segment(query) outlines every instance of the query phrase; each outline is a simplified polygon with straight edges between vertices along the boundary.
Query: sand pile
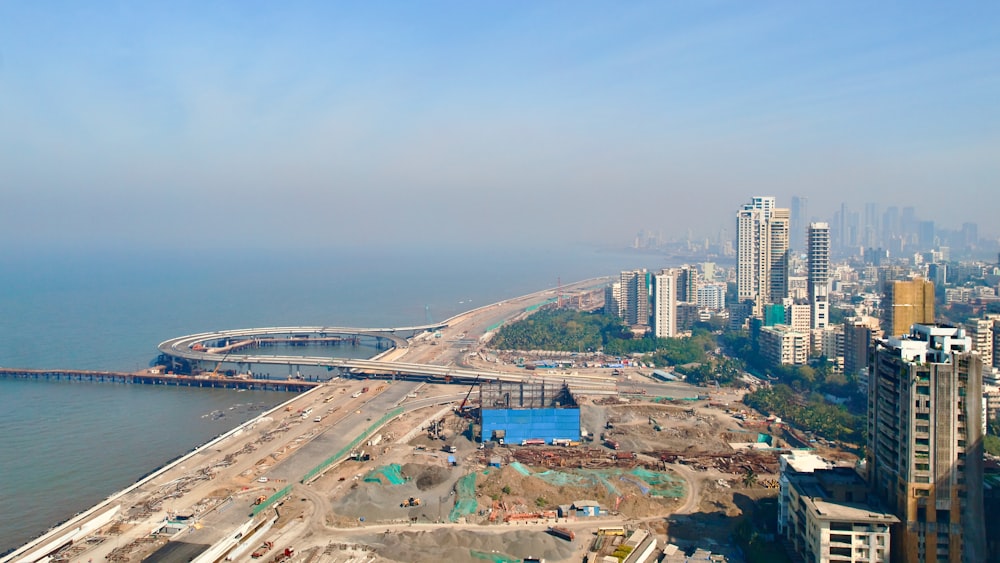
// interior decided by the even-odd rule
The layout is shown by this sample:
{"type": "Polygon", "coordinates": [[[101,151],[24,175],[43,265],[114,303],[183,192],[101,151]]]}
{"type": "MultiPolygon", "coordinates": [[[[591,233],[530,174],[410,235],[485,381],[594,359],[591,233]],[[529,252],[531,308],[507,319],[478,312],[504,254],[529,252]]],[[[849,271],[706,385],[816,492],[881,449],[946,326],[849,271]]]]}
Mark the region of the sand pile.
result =
{"type": "Polygon", "coordinates": [[[554,537],[541,530],[533,531],[523,530],[503,533],[471,532],[447,529],[433,531],[380,534],[367,539],[376,549],[380,557],[386,560],[413,563],[448,561],[452,563],[481,563],[485,561],[481,554],[504,555],[520,559],[531,556],[544,558],[549,561],[559,561],[571,558],[581,539],[571,542],[554,537]]]}
{"type": "Polygon", "coordinates": [[[343,524],[347,521],[358,521],[362,518],[367,522],[407,520],[413,518],[424,520],[437,520],[447,515],[452,505],[451,493],[455,480],[464,474],[459,468],[413,463],[407,463],[401,467],[400,473],[406,480],[404,484],[395,485],[384,482],[368,482],[361,480],[354,482],[343,497],[331,499],[336,520],[343,524]],[[411,497],[422,500],[418,506],[404,507],[399,505],[411,497]]]}
{"type": "Polygon", "coordinates": [[[407,463],[402,468],[402,473],[413,481],[418,490],[425,491],[433,488],[453,478],[452,471],[448,468],[440,466],[427,465],[412,463],[407,463]]]}

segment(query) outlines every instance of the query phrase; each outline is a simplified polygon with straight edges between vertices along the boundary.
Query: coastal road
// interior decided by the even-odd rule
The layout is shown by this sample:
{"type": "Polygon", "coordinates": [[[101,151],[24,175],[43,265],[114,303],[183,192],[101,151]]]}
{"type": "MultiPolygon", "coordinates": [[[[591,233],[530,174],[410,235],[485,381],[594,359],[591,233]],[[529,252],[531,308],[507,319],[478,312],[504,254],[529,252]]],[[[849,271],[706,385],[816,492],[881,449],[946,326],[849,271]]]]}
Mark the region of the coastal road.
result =
{"type": "MultiPolygon", "coordinates": [[[[401,402],[408,409],[465,397],[465,384],[459,393],[432,385],[413,402],[407,397],[422,384],[411,382],[337,380],[324,384],[290,401],[156,472],[144,480],[5,557],[0,563],[42,560],[53,549],[75,533],[82,533],[87,523],[112,506],[122,507],[116,534],[88,534],[75,539],[82,550],[69,557],[72,563],[83,563],[89,560],[136,561],[149,552],[149,535],[169,519],[184,513],[195,523],[179,536],[180,543],[161,553],[162,560],[188,560],[232,534],[242,524],[249,524],[248,514],[254,499],[296,482],[307,472],[358,438],[376,421],[401,402]],[[351,397],[364,386],[370,387],[368,394],[351,397]],[[83,543],[84,536],[96,537],[99,541],[83,543]],[[312,418],[325,414],[326,418],[317,424],[312,418]],[[305,418],[299,412],[312,408],[305,418]],[[375,389],[383,384],[385,388],[376,394],[375,389]]],[[[527,307],[558,297],[554,288],[484,307],[454,317],[435,339],[430,333],[398,354],[408,362],[444,366],[457,366],[485,333],[502,321],[522,315],[527,307]]],[[[590,280],[565,286],[564,293],[596,287],[598,280],[590,280]]]]}

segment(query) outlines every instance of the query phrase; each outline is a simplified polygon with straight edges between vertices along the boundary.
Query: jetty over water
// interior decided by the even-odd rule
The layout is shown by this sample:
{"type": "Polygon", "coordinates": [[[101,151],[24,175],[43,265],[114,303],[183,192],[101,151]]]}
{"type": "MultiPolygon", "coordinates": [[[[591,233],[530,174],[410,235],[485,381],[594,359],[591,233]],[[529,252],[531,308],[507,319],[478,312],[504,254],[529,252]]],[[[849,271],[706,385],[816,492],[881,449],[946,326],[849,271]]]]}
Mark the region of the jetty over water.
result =
{"type": "Polygon", "coordinates": [[[294,392],[303,392],[313,388],[321,383],[312,381],[260,379],[221,377],[189,376],[167,374],[74,370],[47,370],[0,368],[0,378],[28,380],[42,380],[134,384],[210,388],[237,389],[294,392]]]}

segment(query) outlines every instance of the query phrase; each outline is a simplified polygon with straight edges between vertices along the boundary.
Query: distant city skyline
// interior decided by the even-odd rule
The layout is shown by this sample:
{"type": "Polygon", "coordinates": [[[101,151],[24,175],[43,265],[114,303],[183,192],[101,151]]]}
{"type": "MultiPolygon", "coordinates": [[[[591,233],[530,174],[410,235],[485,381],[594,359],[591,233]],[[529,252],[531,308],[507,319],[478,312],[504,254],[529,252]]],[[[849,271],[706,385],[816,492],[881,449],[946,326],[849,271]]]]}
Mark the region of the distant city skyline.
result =
{"type": "Polygon", "coordinates": [[[449,3],[281,4],[239,2],[147,4],[99,2],[0,3],[0,231],[7,248],[135,246],[281,247],[290,239],[310,246],[451,243],[465,246],[594,243],[629,240],[639,228],[704,237],[733,231],[732,208],[751,194],[773,195],[786,208],[795,196],[808,199],[808,220],[825,220],[845,201],[863,213],[865,202],[915,207],[917,214],[946,229],[977,222],[985,237],[1000,201],[1000,81],[993,72],[1000,49],[1000,4],[811,4],[722,2],[714,4],[449,3]]]}
{"type": "MultiPolygon", "coordinates": [[[[894,250],[891,238],[909,231],[915,241],[910,247],[918,245],[925,251],[937,246],[953,247],[960,251],[962,243],[986,245],[996,247],[1000,242],[1000,230],[995,229],[992,222],[984,225],[970,221],[964,221],[955,227],[938,222],[932,216],[924,216],[912,205],[889,204],[884,206],[874,202],[863,202],[859,204],[843,202],[830,212],[814,213],[810,211],[800,216],[796,213],[796,209],[805,209],[808,204],[808,197],[792,196],[790,209],[791,221],[790,234],[792,251],[804,255],[808,249],[806,237],[810,222],[832,223],[831,229],[836,235],[835,245],[839,247],[864,248],[894,250]],[[938,233],[946,233],[959,240],[934,240],[938,233]]],[[[632,246],[648,246],[688,240],[695,241],[708,240],[713,243],[737,240],[732,225],[722,225],[717,229],[695,234],[691,229],[676,233],[641,227],[633,239],[632,246]]],[[[789,207],[788,203],[775,197],[775,207],[789,207]]],[[[754,197],[774,197],[770,194],[765,195],[758,194],[754,197]]]]}

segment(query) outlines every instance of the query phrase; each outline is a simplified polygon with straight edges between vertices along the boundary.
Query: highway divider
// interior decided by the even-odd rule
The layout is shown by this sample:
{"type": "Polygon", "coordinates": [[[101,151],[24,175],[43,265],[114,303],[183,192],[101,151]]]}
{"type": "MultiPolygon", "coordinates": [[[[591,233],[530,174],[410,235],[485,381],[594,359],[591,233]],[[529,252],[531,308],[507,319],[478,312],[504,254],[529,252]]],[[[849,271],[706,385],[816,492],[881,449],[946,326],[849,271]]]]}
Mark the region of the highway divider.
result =
{"type": "Polygon", "coordinates": [[[391,420],[404,412],[404,408],[398,407],[386,413],[383,417],[382,417],[371,425],[362,433],[351,442],[333,455],[322,462],[315,468],[305,474],[299,482],[303,484],[307,484],[319,476],[337,461],[341,459],[354,449],[375,432],[391,420]]]}
{"type": "Polygon", "coordinates": [[[256,516],[261,512],[267,509],[271,506],[291,493],[293,485],[290,484],[270,496],[259,504],[254,506],[250,515],[252,517],[256,516]]]}

